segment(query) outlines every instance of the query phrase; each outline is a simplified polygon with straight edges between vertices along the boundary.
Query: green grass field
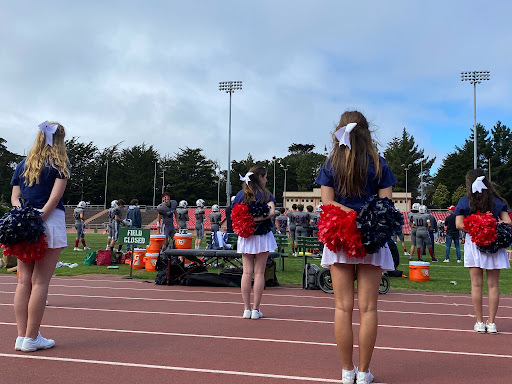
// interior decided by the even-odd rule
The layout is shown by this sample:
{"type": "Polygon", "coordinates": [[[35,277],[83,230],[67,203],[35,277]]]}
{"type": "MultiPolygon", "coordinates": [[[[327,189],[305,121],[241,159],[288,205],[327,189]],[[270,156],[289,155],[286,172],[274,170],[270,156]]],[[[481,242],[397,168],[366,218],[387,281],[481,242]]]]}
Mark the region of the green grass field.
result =
{"type": "MultiPolygon", "coordinates": [[[[457,264],[453,245],[450,254],[451,263],[442,263],[445,252],[445,244],[435,244],[437,258],[441,261],[437,263],[431,263],[430,270],[430,281],[424,282],[411,281],[407,278],[391,278],[391,290],[450,292],[470,293],[470,280],[467,268],[463,268],[463,263],[457,264]],[[452,280],[456,282],[456,285],[452,284],[452,280]]],[[[56,269],[55,276],[71,276],[87,274],[113,274],[125,276],[129,276],[129,265],[119,265],[119,269],[108,269],[104,266],[86,266],[82,264],[86,251],[78,252],[73,250],[75,234],[68,234],[68,246],[61,254],[60,261],[67,263],[78,263],[78,268],[61,267],[56,269]]],[[[277,278],[281,285],[301,285],[302,277],[302,258],[292,256],[285,259],[285,272],[277,272],[277,278]]],[[[500,278],[500,288],[503,295],[512,295],[512,269],[502,270],[500,278]]],[[[106,234],[86,234],[87,245],[93,250],[105,249],[106,243],[106,234]]],[[[133,277],[143,279],[154,280],[156,272],[148,272],[144,270],[133,270],[133,277]]],[[[405,275],[408,275],[408,257],[402,255],[398,269],[403,270],[405,275]]],[[[307,258],[309,262],[319,263],[318,259],[307,258]]],[[[6,268],[0,268],[0,273],[7,273],[6,268]]],[[[431,257],[425,256],[424,260],[429,261],[431,257]]],[[[204,240],[201,248],[205,248],[204,240]]],[[[407,241],[406,246],[411,247],[407,241]]]]}

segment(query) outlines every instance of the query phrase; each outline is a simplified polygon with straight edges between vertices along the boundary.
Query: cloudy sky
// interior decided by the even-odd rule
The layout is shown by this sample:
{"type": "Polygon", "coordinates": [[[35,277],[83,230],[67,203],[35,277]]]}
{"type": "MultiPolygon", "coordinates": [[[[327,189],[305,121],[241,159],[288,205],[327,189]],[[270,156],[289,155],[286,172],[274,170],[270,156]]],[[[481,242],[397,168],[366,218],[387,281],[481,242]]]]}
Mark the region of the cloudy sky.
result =
{"type": "Polygon", "coordinates": [[[232,95],[232,159],[241,160],[250,152],[257,160],[286,156],[290,143],[314,143],[318,152],[330,145],[330,134],[341,113],[348,109],[359,109],[375,125],[377,138],[383,147],[405,127],[430,157],[437,156],[436,168],[444,156],[468,138],[473,124],[473,86],[460,80],[460,71],[491,70],[491,80],[477,86],[477,120],[489,129],[499,120],[512,127],[512,3],[508,1],[344,1],[340,0],[206,1],[20,1],[2,0],[0,6],[0,137],[6,139],[8,150],[22,154],[31,147],[38,124],[45,120],[56,120],[66,126],[68,137],[77,136],[84,142],[92,141],[101,149],[122,141],[124,148],[145,142],[152,145],[162,154],[172,154],[185,147],[202,148],[207,157],[227,166],[229,95],[218,91],[219,81],[243,80],[243,90],[232,95]]]}

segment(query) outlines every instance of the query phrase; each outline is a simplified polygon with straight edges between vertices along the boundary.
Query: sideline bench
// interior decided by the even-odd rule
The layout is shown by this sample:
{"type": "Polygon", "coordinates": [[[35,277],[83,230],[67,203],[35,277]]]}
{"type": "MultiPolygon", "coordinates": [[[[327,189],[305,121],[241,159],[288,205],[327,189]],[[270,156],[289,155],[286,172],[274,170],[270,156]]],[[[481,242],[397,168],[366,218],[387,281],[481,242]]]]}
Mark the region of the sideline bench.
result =
{"type": "Polygon", "coordinates": [[[319,242],[318,237],[304,237],[300,236],[296,238],[298,252],[303,254],[302,255],[303,260],[302,265],[303,274],[307,261],[307,257],[310,256],[305,253],[316,249],[320,255],[323,248],[323,243],[319,242]]]}
{"type": "MultiPolygon", "coordinates": [[[[169,248],[162,252],[168,257],[175,256],[182,256],[191,261],[196,265],[176,278],[172,281],[170,281],[170,269],[171,263],[168,261],[167,268],[167,286],[180,279],[191,272],[198,267],[203,266],[212,260],[217,260],[217,264],[221,258],[226,263],[233,265],[237,270],[242,271],[242,264],[241,255],[235,250],[215,250],[211,249],[207,250],[195,249],[169,249],[169,248]],[[204,258],[204,261],[200,259],[198,258],[204,258]]],[[[273,259],[280,257],[278,252],[270,252],[268,256],[273,259]]]]}
{"type": "Polygon", "coordinates": [[[278,248],[279,259],[278,270],[282,272],[284,271],[284,258],[289,256],[289,254],[285,252],[285,248],[288,246],[289,242],[289,237],[286,235],[278,234],[274,234],[274,237],[276,241],[278,248]]]}

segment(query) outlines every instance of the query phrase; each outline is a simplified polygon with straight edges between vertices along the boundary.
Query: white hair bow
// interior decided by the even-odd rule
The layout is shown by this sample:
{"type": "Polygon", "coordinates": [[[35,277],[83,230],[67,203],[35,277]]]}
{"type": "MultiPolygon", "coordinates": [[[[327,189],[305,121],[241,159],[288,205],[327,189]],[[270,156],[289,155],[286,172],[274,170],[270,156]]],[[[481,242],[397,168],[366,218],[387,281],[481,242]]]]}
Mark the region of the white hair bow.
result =
{"type": "Polygon", "coordinates": [[[50,124],[47,120],[39,125],[38,126],[45,136],[46,142],[47,145],[53,146],[53,135],[58,127],[58,124],[50,124]]]}
{"type": "Polygon", "coordinates": [[[483,182],[483,179],[486,177],[484,176],[479,176],[481,177],[477,177],[475,181],[472,184],[472,193],[478,192],[481,193],[483,189],[487,189],[487,188],[483,182]]]}
{"type": "Polygon", "coordinates": [[[342,127],[334,133],[335,137],[339,140],[339,146],[344,145],[345,145],[350,149],[351,149],[350,140],[350,132],[356,127],[357,123],[350,123],[343,127],[342,127]]]}
{"type": "Polygon", "coordinates": [[[250,176],[254,174],[253,172],[247,172],[245,176],[243,177],[239,174],[240,181],[246,181],[244,182],[248,185],[250,180],[250,176]]]}

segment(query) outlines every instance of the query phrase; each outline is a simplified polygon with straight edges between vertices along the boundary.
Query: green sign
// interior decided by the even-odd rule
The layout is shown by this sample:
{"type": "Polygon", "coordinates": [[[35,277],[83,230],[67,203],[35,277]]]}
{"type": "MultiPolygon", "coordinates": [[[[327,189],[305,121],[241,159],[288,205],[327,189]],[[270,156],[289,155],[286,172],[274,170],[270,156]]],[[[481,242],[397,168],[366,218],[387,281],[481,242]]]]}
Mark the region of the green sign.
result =
{"type": "Polygon", "coordinates": [[[143,229],[124,227],[119,228],[119,235],[118,240],[119,244],[128,244],[140,247],[144,247],[149,245],[150,241],[150,229],[143,229]]]}

